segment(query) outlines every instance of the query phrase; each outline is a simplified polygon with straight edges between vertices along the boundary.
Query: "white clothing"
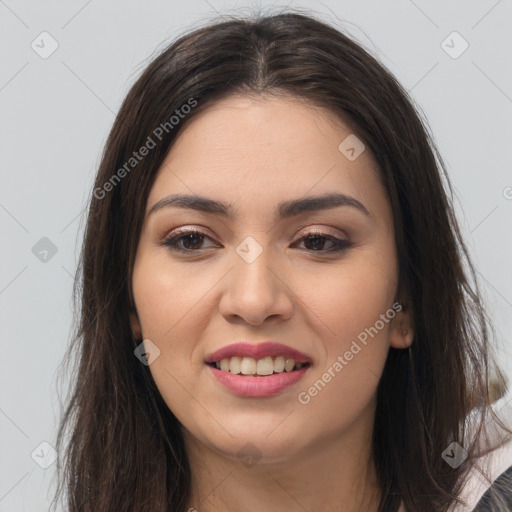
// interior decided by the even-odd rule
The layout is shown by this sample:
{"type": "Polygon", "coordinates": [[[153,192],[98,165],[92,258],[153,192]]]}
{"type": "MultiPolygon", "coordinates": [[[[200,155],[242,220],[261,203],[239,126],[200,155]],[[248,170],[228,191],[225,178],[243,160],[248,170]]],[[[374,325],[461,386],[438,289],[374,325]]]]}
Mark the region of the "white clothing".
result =
{"type": "MultiPolygon", "coordinates": [[[[466,482],[461,493],[460,498],[466,502],[467,506],[456,503],[452,508],[452,512],[468,512],[473,511],[484,494],[495,480],[504,472],[512,466],[512,437],[508,436],[496,424],[493,428],[492,423],[488,431],[489,437],[494,440],[504,439],[508,438],[508,442],[500,448],[478,459],[478,463],[474,464],[467,477],[466,482]]],[[[493,409],[504,424],[512,429],[512,397],[510,394],[503,397],[492,405],[493,409]]],[[[397,512],[406,512],[402,504],[397,512]]]]}

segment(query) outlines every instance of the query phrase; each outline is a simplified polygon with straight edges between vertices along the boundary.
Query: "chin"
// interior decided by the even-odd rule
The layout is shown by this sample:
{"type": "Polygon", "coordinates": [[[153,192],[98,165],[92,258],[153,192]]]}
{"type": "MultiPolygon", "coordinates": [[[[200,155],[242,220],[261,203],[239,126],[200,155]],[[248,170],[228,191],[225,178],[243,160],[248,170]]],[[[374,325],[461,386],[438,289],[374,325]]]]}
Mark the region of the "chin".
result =
{"type": "Polygon", "coordinates": [[[260,419],[254,421],[254,416],[247,422],[237,422],[236,426],[227,423],[223,424],[228,432],[221,430],[218,436],[212,437],[212,429],[205,429],[205,433],[190,434],[199,439],[217,453],[225,457],[243,462],[247,459],[252,460],[257,460],[258,464],[268,463],[272,464],[291,461],[298,456],[305,448],[306,439],[303,430],[297,422],[297,429],[292,426],[281,416],[275,417],[271,421],[260,419]]]}

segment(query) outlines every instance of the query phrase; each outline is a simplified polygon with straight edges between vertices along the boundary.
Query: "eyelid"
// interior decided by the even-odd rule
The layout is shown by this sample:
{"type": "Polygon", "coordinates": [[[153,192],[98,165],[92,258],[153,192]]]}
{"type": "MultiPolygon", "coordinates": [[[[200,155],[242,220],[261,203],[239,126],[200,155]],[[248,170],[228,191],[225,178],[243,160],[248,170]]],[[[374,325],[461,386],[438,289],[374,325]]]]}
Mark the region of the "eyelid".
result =
{"type": "MultiPolygon", "coordinates": [[[[216,241],[214,237],[210,234],[207,229],[196,225],[186,226],[180,227],[167,231],[163,237],[161,237],[161,243],[163,243],[170,238],[181,234],[185,235],[191,232],[197,232],[209,238],[214,241],[216,241]]],[[[306,236],[314,235],[337,238],[341,236],[339,233],[335,234],[327,232],[325,228],[312,228],[306,229],[308,225],[304,226],[301,226],[295,230],[294,237],[300,236],[299,240],[306,236]]],[[[348,236],[342,231],[342,235],[346,238],[345,242],[348,242],[348,236]]],[[[337,229],[336,227],[331,229],[337,229]]]]}
{"type": "Polygon", "coordinates": [[[195,225],[185,226],[172,229],[167,231],[161,238],[161,244],[173,237],[180,235],[185,235],[196,232],[201,234],[215,241],[215,239],[206,229],[195,225]]]}
{"type": "Polygon", "coordinates": [[[338,228],[326,227],[322,228],[318,228],[312,227],[308,228],[307,225],[297,229],[295,232],[295,236],[314,235],[327,236],[331,236],[337,238],[343,236],[348,239],[348,237],[346,233],[338,228]],[[337,233],[333,233],[329,231],[329,229],[338,231],[337,233]],[[303,235],[300,234],[304,231],[303,235]]]}
{"type": "Polygon", "coordinates": [[[181,240],[188,235],[193,234],[201,235],[215,244],[220,245],[207,231],[206,228],[195,226],[185,226],[173,229],[167,232],[163,239],[157,244],[173,252],[187,256],[193,256],[195,252],[198,256],[207,249],[211,249],[212,247],[194,250],[181,248],[180,245],[181,240]]]}
{"type": "MultiPolygon", "coordinates": [[[[320,256],[326,256],[336,254],[341,254],[354,245],[350,241],[339,235],[333,235],[329,233],[324,229],[316,228],[310,228],[304,232],[293,244],[296,245],[301,243],[309,238],[319,237],[327,240],[333,244],[332,248],[315,251],[306,249],[306,252],[313,254],[317,253],[320,256]]],[[[165,247],[174,252],[183,253],[190,256],[194,253],[200,254],[206,249],[184,249],[179,246],[180,241],[189,234],[198,234],[216,243],[215,239],[203,230],[203,228],[189,226],[187,227],[181,227],[170,231],[158,245],[165,247]]]]}

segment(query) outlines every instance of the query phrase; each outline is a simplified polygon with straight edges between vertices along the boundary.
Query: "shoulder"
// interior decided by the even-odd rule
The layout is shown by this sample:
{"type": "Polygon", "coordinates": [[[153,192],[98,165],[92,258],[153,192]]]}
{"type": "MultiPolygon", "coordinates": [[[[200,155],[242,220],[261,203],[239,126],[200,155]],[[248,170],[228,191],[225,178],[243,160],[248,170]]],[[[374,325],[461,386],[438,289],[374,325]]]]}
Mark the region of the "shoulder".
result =
{"type": "Polygon", "coordinates": [[[507,510],[512,511],[512,464],[508,469],[503,472],[491,485],[486,491],[475,507],[473,512],[491,512],[494,510],[493,506],[498,496],[507,506],[507,510]]]}
{"type": "MultiPolygon", "coordinates": [[[[495,502],[497,495],[504,501],[510,503],[512,499],[512,491],[511,487],[512,477],[512,437],[504,435],[500,428],[501,434],[491,426],[489,434],[496,443],[504,443],[500,447],[475,461],[468,475],[460,497],[467,505],[458,504],[453,508],[453,512],[491,512],[494,508],[490,508],[491,502],[495,502]]],[[[508,396],[502,398],[493,405],[493,409],[507,426],[512,427],[512,398],[508,396]]]]}
{"type": "MultiPolygon", "coordinates": [[[[488,433],[497,444],[501,441],[502,445],[474,462],[467,476],[459,498],[463,501],[465,505],[457,503],[449,510],[452,512],[495,512],[497,509],[495,505],[500,500],[508,505],[508,510],[512,511],[512,437],[497,434],[498,430],[492,431],[488,433]]],[[[499,400],[493,405],[493,409],[507,426],[512,427],[512,397],[506,396],[499,400]]],[[[406,512],[402,503],[398,512],[406,512]]]]}
{"type": "MultiPolygon", "coordinates": [[[[495,505],[499,497],[507,506],[507,510],[512,512],[512,464],[492,482],[490,486],[486,487],[483,483],[482,488],[487,487],[483,494],[478,500],[475,507],[474,503],[475,499],[470,500],[466,497],[465,501],[468,502],[468,506],[457,505],[453,510],[459,512],[496,512],[495,505]]],[[[481,489],[478,485],[480,480],[473,474],[468,480],[468,484],[472,485],[474,489],[481,489]]],[[[402,504],[397,512],[406,512],[402,504]]]]}

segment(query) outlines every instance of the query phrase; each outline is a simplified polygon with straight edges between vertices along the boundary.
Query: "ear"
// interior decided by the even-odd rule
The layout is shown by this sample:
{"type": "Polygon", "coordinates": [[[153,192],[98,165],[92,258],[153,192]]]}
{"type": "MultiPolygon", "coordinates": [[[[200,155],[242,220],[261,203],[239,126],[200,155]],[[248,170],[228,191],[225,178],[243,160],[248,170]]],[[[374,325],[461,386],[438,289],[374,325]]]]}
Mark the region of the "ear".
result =
{"type": "Polygon", "coordinates": [[[133,335],[136,340],[141,340],[142,338],[142,329],[137,314],[133,311],[131,311],[129,317],[130,315],[130,324],[133,335]]]}
{"type": "Polygon", "coordinates": [[[390,346],[399,349],[405,349],[411,347],[414,337],[414,326],[410,308],[405,304],[404,304],[399,301],[395,302],[400,305],[400,309],[396,308],[396,313],[394,318],[390,322],[390,331],[389,340],[390,346]]]}

